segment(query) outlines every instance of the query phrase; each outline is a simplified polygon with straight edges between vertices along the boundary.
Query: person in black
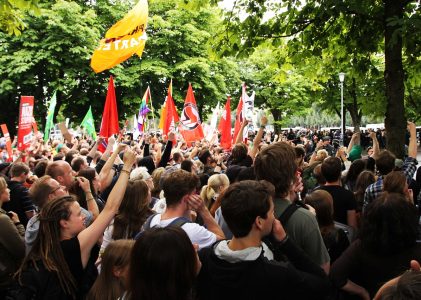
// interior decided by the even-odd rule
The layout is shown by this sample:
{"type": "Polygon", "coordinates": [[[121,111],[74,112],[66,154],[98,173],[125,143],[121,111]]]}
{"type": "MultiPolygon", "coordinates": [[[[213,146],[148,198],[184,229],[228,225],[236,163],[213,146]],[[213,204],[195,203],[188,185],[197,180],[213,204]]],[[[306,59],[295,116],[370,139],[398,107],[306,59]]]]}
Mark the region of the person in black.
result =
{"type": "Polygon", "coordinates": [[[349,239],[345,231],[341,228],[336,228],[333,219],[333,200],[331,195],[327,192],[323,190],[316,190],[306,196],[305,203],[311,206],[315,209],[317,221],[318,222],[322,237],[329,254],[331,264],[349,247],[350,243],[349,239]]]}
{"type": "Polygon", "coordinates": [[[321,167],[321,171],[323,176],[326,180],[326,184],[318,189],[324,190],[330,193],[333,199],[333,203],[334,209],[333,208],[334,218],[335,221],[341,223],[351,226],[356,229],[357,228],[356,213],[356,203],[354,195],[351,191],[347,190],[341,186],[341,162],[339,158],[335,157],[329,157],[323,161],[321,167]]]}
{"type": "Polygon", "coordinates": [[[10,171],[11,176],[11,180],[7,182],[8,186],[10,190],[10,202],[5,203],[3,207],[4,211],[12,211],[16,212],[18,216],[21,223],[26,227],[29,220],[35,213],[35,207],[30,198],[28,193],[28,189],[23,185],[28,177],[29,173],[29,168],[26,164],[18,162],[13,164],[10,171]]]}
{"type": "Polygon", "coordinates": [[[47,203],[43,208],[39,216],[40,222],[39,233],[32,248],[26,257],[17,275],[20,286],[19,292],[26,295],[26,299],[83,299],[95,280],[97,273],[95,264],[99,251],[97,243],[102,237],[104,231],[117,212],[124,194],[131,170],[136,158],[134,151],[127,150],[124,154],[124,166],[117,181],[103,210],[89,227],[85,228],[85,216],[82,212],[79,203],[71,196],[65,196],[47,203]]]}
{"type": "Polygon", "coordinates": [[[275,218],[273,200],[275,188],[270,182],[245,180],[232,185],[225,191],[222,197],[222,213],[227,224],[233,234],[233,238],[215,243],[212,247],[203,249],[198,253],[202,266],[197,279],[197,293],[198,299],[220,299],[221,295],[226,299],[269,299],[276,295],[283,299],[323,299],[329,291],[329,284],[325,272],[308,258],[308,256],[289,239],[281,223],[275,218]],[[273,251],[269,249],[266,243],[261,240],[270,234],[272,241],[273,251]],[[280,254],[285,255],[289,261],[275,261],[273,256],[280,254]]]}

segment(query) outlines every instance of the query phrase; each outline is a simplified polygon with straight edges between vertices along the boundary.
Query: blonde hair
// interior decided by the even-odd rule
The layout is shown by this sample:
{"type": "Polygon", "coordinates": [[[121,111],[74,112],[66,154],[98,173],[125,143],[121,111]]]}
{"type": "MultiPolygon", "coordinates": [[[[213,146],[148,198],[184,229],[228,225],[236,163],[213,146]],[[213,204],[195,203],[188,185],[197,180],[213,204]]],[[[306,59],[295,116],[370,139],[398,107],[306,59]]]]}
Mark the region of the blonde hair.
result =
{"type": "Polygon", "coordinates": [[[326,159],[328,156],[328,152],[324,149],[320,150],[318,150],[317,153],[317,160],[323,162],[325,158],[326,159]]]}
{"type": "Polygon", "coordinates": [[[2,177],[0,177],[0,194],[4,192],[6,190],[7,186],[6,180],[2,177]]]}
{"type": "Polygon", "coordinates": [[[208,180],[208,184],[202,187],[200,195],[204,201],[206,205],[209,209],[212,204],[212,200],[215,195],[221,186],[226,187],[230,184],[229,179],[226,174],[215,174],[211,176],[210,176],[208,180]]]}

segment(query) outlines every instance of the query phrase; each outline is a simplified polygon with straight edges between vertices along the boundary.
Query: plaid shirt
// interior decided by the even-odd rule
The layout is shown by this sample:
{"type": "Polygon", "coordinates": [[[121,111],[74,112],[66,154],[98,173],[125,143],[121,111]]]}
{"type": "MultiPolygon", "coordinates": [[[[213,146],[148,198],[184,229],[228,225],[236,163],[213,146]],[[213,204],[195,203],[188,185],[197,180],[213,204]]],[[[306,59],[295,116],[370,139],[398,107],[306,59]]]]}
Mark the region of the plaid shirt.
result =
{"type": "MultiPolygon", "coordinates": [[[[380,195],[383,191],[383,178],[381,175],[376,182],[368,186],[365,192],[364,196],[364,200],[363,209],[365,209],[369,203],[370,203],[380,195]]],[[[407,179],[408,184],[409,184],[413,177],[416,171],[417,160],[416,159],[411,157],[407,157],[402,167],[402,170],[407,179]]]]}

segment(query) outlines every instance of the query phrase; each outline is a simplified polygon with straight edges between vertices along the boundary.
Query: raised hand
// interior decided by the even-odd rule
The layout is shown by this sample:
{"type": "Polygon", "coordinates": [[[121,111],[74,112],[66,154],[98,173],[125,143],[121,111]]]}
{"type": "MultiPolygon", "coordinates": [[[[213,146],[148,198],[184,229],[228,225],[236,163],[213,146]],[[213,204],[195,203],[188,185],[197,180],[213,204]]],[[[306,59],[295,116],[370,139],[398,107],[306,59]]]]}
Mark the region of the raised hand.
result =
{"type": "Polygon", "coordinates": [[[85,193],[92,191],[90,189],[90,184],[89,180],[83,177],[76,177],[77,182],[78,180],[79,185],[85,193]]]}

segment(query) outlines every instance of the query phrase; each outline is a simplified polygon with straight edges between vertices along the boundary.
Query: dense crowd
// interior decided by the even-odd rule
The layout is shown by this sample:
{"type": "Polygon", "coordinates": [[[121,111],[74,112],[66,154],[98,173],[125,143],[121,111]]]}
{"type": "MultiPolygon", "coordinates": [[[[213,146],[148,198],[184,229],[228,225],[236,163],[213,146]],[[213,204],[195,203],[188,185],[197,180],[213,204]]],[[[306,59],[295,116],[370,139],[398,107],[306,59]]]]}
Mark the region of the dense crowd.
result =
{"type": "Polygon", "coordinates": [[[30,147],[24,151],[13,150],[13,162],[0,163],[0,297],[6,299],[267,299],[421,299],[421,252],[418,205],[421,199],[421,169],[417,169],[417,141],[415,124],[408,122],[407,156],[401,161],[385,148],[384,134],[374,131],[346,133],[344,147],[340,134],[309,129],[297,131],[291,130],[277,134],[266,132],[267,119],[262,116],[260,128],[245,141],[239,136],[230,150],[221,149],[216,138],[188,143],[175,133],[164,136],[157,133],[146,133],[134,142],[130,134],[108,138],[105,152],[97,151],[104,139],[76,138],[69,142],[34,139],[30,147]]]}

